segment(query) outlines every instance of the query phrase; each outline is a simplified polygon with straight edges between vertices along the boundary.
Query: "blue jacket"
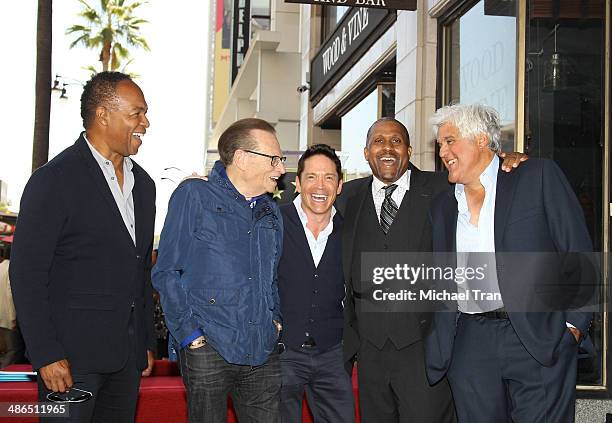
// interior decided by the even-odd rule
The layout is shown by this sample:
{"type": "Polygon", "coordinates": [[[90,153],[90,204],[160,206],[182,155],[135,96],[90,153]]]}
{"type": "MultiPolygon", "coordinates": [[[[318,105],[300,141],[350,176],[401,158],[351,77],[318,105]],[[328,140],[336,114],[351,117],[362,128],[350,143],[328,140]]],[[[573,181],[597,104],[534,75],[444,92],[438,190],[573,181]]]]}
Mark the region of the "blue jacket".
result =
{"type": "Polygon", "coordinates": [[[160,241],[158,258],[152,277],[154,286],[159,292],[168,327],[173,337],[179,342],[193,336],[194,332],[201,330],[212,347],[229,363],[255,366],[265,362],[277,343],[277,330],[272,320],[281,321],[276,271],[282,248],[283,231],[282,219],[277,205],[266,195],[249,202],[238,192],[227,177],[223,165],[217,161],[207,180],[190,179],[181,183],[172,195],[160,241]]]}

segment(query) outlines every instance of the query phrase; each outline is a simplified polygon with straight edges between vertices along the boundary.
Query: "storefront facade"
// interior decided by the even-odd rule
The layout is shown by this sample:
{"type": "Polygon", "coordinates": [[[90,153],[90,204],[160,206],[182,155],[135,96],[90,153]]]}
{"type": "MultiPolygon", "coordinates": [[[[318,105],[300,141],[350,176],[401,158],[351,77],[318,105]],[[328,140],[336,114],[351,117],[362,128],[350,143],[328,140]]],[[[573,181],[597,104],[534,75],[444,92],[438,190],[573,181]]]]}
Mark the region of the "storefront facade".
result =
{"type": "MultiPolygon", "coordinates": [[[[437,107],[453,102],[480,102],[495,107],[502,117],[504,151],[523,151],[531,156],[554,159],[564,171],[583,208],[595,251],[609,252],[610,245],[610,0],[559,1],[555,0],[419,0],[415,11],[351,8],[329,6],[302,5],[300,13],[301,28],[302,86],[309,88],[301,94],[300,149],[317,142],[327,142],[340,150],[348,179],[369,173],[362,155],[367,127],[379,116],[395,116],[408,127],[414,151],[412,161],[424,170],[440,169],[427,120],[437,107]]],[[[598,351],[598,356],[579,360],[578,393],[579,398],[611,399],[608,306],[604,301],[596,315],[590,333],[598,351]]],[[[602,408],[587,407],[588,402],[581,400],[577,411],[598,410],[591,421],[604,421],[601,410],[612,412],[611,402],[598,402],[602,408]]],[[[603,261],[604,279],[608,281],[608,260],[603,261]]],[[[608,295],[606,281],[602,294],[605,299],[608,295]]]]}

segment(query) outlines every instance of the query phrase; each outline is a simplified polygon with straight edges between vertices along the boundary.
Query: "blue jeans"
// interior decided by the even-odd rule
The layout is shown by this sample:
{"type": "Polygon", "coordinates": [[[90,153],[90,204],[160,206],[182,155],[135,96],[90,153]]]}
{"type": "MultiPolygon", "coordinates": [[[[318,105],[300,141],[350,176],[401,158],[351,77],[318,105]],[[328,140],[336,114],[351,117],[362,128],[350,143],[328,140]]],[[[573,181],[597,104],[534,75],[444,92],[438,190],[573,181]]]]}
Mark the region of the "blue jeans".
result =
{"type": "Polygon", "coordinates": [[[282,377],[281,400],[282,423],[300,423],[302,419],[302,407],[304,391],[306,391],[308,403],[313,415],[315,422],[346,423],[355,423],[355,406],[351,379],[345,370],[342,354],[342,344],[340,343],[330,349],[323,351],[313,348],[288,349],[280,355],[282,377]]]}
{"type": "Polygon", "coordinates": [[[281,385],[280,369],[278,353],[274,351],[263,365],[253,367],[246,365],[231,364],[224,360],[209,344],[196,349],[184,348],[179,352],[179,360],[183,381],[186,387],[189,419],[189,423],[225,423],[227,419],[227,395],[231,395],[239,422],[279,423],[279,393],[281,385]]]}

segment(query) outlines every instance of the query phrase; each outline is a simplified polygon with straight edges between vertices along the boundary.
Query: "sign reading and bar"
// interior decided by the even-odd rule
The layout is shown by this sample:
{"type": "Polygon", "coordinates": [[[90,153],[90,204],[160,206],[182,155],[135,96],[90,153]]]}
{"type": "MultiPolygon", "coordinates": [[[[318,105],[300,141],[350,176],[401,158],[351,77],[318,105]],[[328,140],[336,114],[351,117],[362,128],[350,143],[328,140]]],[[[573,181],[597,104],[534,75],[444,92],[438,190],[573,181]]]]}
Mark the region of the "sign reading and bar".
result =
{"type": "Polygon", "coordinates": [[[410,10],[412,11],[416,10],[417,4],[417,0],[285,0],[286,3],[297,3],[336,6],[354,6],[358,7],[381,8],[389,9],[410,10]]]}
{"type": "Polygon", "coordinates": [[[334,31],[321,46],[311,62],[310,83],[311,100],[316,101],[315,97],[322,93],[325,86],[329,83],[345,74],[348,70],[385,30],[393,23],[396,15],[395,11],[365,8],[354,8],[349,10],[339,23],[334,31]]]}

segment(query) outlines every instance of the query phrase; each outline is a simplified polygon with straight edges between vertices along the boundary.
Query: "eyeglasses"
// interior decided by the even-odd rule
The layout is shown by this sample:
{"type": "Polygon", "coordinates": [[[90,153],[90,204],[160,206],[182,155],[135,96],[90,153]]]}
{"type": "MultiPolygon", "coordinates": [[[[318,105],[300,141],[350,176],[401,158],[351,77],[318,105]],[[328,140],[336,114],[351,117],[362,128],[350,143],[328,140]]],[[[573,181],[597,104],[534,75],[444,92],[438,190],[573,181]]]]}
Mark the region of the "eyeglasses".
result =
{"type": "Polygon", "coordinates": [[[281,162],[285,163],[287,159],[287,157],[283,156],[284,157],[274,155],[270,155],[250,150],[243,150],[246,152],[261,156],[266,157],[271,159],[271,166],[274,167],[278,166],[281,162]]]}
{"type": "Polygon", "coordinates": [[[91,392],[73,387],[68,390],[68,391],[63,393],[59,392],[51,392],[46,395],[47,399],[52,402],[61,403],[80,403],[91,399],[93,395],[91,392]]]}

